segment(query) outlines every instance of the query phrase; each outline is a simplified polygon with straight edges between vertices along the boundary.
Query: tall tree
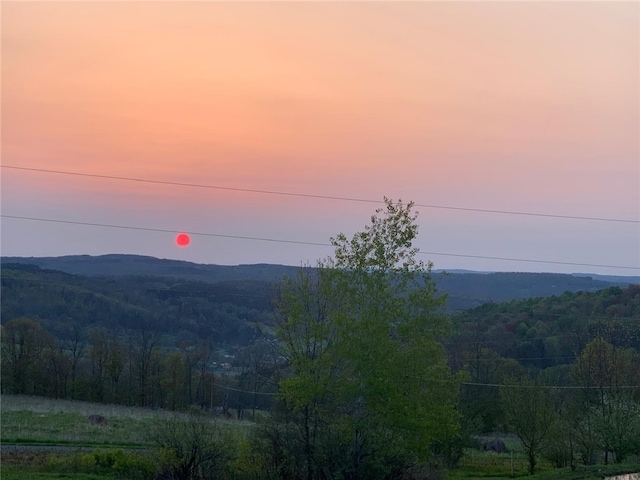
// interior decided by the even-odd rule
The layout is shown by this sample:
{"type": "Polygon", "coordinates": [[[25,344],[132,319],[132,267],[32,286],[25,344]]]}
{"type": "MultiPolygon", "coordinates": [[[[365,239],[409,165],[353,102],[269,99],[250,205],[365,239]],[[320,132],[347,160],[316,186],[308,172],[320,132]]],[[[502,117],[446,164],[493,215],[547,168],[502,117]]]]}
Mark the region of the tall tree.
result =
{"type": "Polygon", "coordinates": [[[135,377],[137,385],[138,401],[138,406],[147,406],[151,393],[152,373],[155,367],[154,362],[158,361],[154,355],[161,337],[161,334],[157,330],[152,330],[150,325],[144,319],[139,323],[139,327],[131,332],[131,342],[130,346],[132,362],[131,369],[135,373],[135,377]]]}
{"type": "Polygon", "coordinates": [[[259,393],[261,388],[267,384],[270,380],[271,368],[267,365],[273,361],[270,355],[273,351],[270,345],[266,342],[262,341],[239,350],[236,355],[233,363],[236,369],[237,387],[237,391],[234,395],[238,419],[244,419],[244,412],[246,408],[251,408],[253,420],[255,418],[255,411],[257,407],[259,393]]]}
{"type": "Polygon", "coordinates": [[[68,358],[70,370],[70,379],[71,383],[70,396],[73,400],[77,398],[77,386],[78,366],[84,355],[85,348],[87,343],[87,339],[86,334],[79,323],[75,323],[68,329],[68,338],[63,344],[63,348],[68,358]]]}
{"type": "MultiPolygon", "coordinates": [[[[285,435],[297,446],[291,449],[296,453],[296,472],[286,472],[310,480],[319,477],[326,457],[322,447],[328,444],[331,414],[336,405],[333,395],[338,391],[340,361],[335,354],[335,322],[343,302],[341,293],[332,285],[330,273],[320,261],[316,269],[306,267],[299,270],[296,277],[283,279],[280,293],[276,303],[276,324],[278,328],[278,336],[282,346],[281,353],[291,369],[291,375],[280,382],[280,392],[286,407],[291,413],[290,417],[276,419],[282,423],[293,421],[298,427],[285,435]]],[[[273,437],[281,431],[277,428],[268,433],[273,437]]]]}
{"type": "Polygon", "coordinates": [[[584,411],[584,425],[590,427],[583,430],[591,435],[583,436],[591,441],[592,445],[584,445],[590,450],[602,449],[605,453],[605,463],[609,462],[609,454],[612,453],[615,461],[620,462],[629,454],[634,443],[638,441],[640,427],[638,423],[638,413],[640,409],[633,396],[635,390],[629,387],[637,386],[640,381],[637,352],[632,348],[617,348],[599,336],[586,346],[574,364],[572,372],[574,380],[578,386],[582,387],[580,400],[584,411]]]}
{"type": "Polygon", "coordinates": [[[8,321],[2,328],[2,361],[3,391],[7,391],[5,385],[9,386],[8,391],[17,394],[33,394],[40,395],[48,393],[42,389],[45,383],[44,372],[47,367],[48,355],[44,355],[45,351],[52,348],[55,339],[40,324],[28,318],[24,317],[8,321]]]}
{"type": "Polygon", "coordinates": [[[166,359],[165,372],[165,377],[163,385],[167,395],[167,404],[168,408],[175,410],[184,406],[185,402],[185,393],[183,388],[184,382],[184,367],[182,357],[179,352],[175,352],[168,355],[166,359]]]}
{"type": "Polygon", "coordinates": [[[283,320],[278,326],[284,355],[290,362],[293,375],[282,383],[282,397],[287,404],[302,414],[302,429],[305,433],[306,478],[316,478],[323,463],[313,451],[319,445],[309,427],[331,424],[331,433],[343,432],[341,452],[348,454],[339,467],[346,478],[381,478],[427,458],[433,441],[456,431],[458,419],[454,404],[461,378],[451,375],[440,339],[448,332],[448,319],[443,313],[444,296],[438,296],[430,275],[431,265],[417,260],[418,249],[412,245],[417,235],[417,214],[413,212],[413,203],[405,204],[385,198],[385,207],[376,211],[368,225],[349,240],[343,233],[332,239],[335,256],[321,262],[315,271],[308,270],[284,285],[279,308],[283,320]]]}
{"type": "Polygon", "coordinates": [[[554,420],[554,407],[553,400],[548,391],[524,377],[520,382],[514,379],[507,382],[507,386],[501,388],[500,394],[509,427],[521,440],[529,465],[529,474],[534,473],[538,458],[544,447],[550,433],[550,428],[554,420]]]}

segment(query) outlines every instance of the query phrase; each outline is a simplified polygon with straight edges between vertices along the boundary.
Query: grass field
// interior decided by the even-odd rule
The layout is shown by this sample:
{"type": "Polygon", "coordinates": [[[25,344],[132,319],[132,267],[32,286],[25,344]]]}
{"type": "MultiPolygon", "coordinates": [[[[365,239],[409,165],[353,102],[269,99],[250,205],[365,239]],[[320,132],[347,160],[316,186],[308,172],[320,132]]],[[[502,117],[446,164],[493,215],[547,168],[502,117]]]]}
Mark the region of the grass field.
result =
{"type": "Polygon", "coordinates": [[[512,477],[509,471],[500,470],[502,471],[480,470],[466,467],[449,472],[445,478],[448,480],[504,480],[510,478],[520,478],[530,480],[602,480],[610,476],[622,474],[640,472],[640,464],[624,464],[622,465],[611,465],[607,466],[601,465],[587,466],[578,466],[574,472],[570,468],[556,469],[549,469],[538,472],[533,475],[528,475],[526,470],[516,471],[512,477]]]}
{"type": "MultiPolygon", "coordinates": [[[[112,480],[121,478],[113,468],[95,468],[110,455],[122,464],[135,467],[132,471],[145,471],[145,462],[150,462],[152,455],[126,452],[121,449],[152,449],[153,445],[148,433],[153,424],[173,417],[175,413],[149,409],[22,396],[2,395],[0,399],[0,443],[7,444],[80,447],[85,446],[99,448],[96,452],[85,452],[75,447],[62,452],[40,451],[4,452],[0,468],[0,480],[44,480],[48,479],[89,480],[112,480]],[[108,421],[108,426],[91,425],[87,417],[93,414],[103,415],[108,421]],[[79,468],[89,463],[91,468],[79,468]]],[[[608,476],[640,471],[640,464],[579,467],[574,471],[567,469],[554,469],[548,464],[541,460],[539,464],[540,472],[532,476],[527,476],[527,463],[516,436],[503,436],[511,453],[500,454],[468,449],[458,468],[447,473],[446,480],[469,480],[473,479],[494,480],[518,477],[533,480],[601,480],[608,476]]],[[[218,418],[218,424],[224,429],[246,431],[252,428],[253,423],[218,418]]]]}
{"type": "Polygon", "coordinates": [[[32,469],[25,469],[24,466],[8,466],[2,465],[0,468],[0,478],[3,480],[48,480],[52,479],[61,480],[112,480],[117,478],[112,474],[63,473],[55,472],[42,472],[32,469]]]}
{"type": "Polygon", "coordinates": [[[3,395],[1,399],[0,441],[4,444],[57,445],[117,446],[138,447],[146,446],[145,433],[152,423],[159,420],[159,414],[150,410],[130,408],[121,406],[93,404],[89,403],[21,396],[3,395]],[[104,415],[108,422],[108,426],[91,425],[87,417],[92,414],[104,415]]]}
{"type": "MultiPolygon", "coordinates": [[[[12,395],[1,395],[0,400],[0,443],[5,444],[96,446],[128,447],[130,448],[150,446],[148,431],[154,423],[170,417],[174,413],[163,411],[117,405],[107,405],[84,402],[12,395]],[[88,416],[93,414],[102,415],[108,420],[108,426],[93,425],[89,423],[88,416]]],[[[218,419],[219,425],[237,429],[250,428],[251,423],[222,419],[218,419]]]]}

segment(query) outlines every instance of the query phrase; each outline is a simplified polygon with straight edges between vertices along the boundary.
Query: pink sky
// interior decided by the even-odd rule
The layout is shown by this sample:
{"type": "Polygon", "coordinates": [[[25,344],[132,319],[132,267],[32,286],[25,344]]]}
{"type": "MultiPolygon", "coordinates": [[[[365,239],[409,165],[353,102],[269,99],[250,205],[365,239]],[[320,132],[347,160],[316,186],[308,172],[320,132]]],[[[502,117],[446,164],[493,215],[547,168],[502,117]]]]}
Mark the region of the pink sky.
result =
{"type": "MultiPolygon", "coordinates": [[[[640,34],[640,7],[637,2],[3,2],[2,7],[2,165],[27,167],[253,189],[372,199],[388,196],[428,204],[640,220],[640,34]]],[[[371,204],[177,187],[2,169],[2,214],[325,243],[338,232],[350,233],[362,227],[376,206],[371,204]]],[[[419,245],[424,251],[640,267],[640,225],[636,223],[591,222],[421,208],[419,245]]],[[[328,248],[196,236],[190,248],[177,250],[167,234],[6,219],[2,220],[2,255],[38,255],[136,253],[208,263],[282,263],[294,265],[328,255],[328,248]]],[[[638,275],[640,271],[432,256],[436,267],[488,270],[581,271],[638,275]]]]}

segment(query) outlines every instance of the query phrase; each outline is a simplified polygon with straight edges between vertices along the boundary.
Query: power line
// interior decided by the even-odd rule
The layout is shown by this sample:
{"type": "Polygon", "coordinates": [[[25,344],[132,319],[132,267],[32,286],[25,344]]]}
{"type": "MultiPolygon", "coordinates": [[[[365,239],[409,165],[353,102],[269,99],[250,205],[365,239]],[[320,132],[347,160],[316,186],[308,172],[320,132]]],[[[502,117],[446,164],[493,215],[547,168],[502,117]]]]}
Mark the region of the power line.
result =
{"type": "Polygon", "coordinates": [[[217,387],[226,390],[233,391],[241,393],[246,393],[254,395],[257,395],[276,396],[280,394],[277,392],[257,392],[246,390],[242,390],[226,386],[220,384],[216,384],[217,387]]]}
{"type": "MultiPolygon", "coordinates": [[[[419,254],[428,255],[457,257],[508,261],[547,264],[594,267],[635,270],[640,270],[640,267],[600,264],[555,261],[532,259],[475,255],[438,252],[426,252],[420,251],[419,254]]],[[[20,216],[16,215],[1,214],[0,217],[31,221],[37,221],[53,223],[109,228],[177,234],[182,232],[177,230],[130,226],[122,225],[77,221],[20,216]]],[[[263,241],[275,243],[282,243],[315,246],[332,247],[330,243],[325,243],[305,241],[236,235],[223,234],[203,232],[183,232],[190,235],[199,236],[246,240],[263,241]]]]}
{"type": "MultiPolygon", "coordinates": [[[[541,318],[551,317],[577,319],[608,320],[623,320],[640,321],[640,317],[610,316],[610,317],[599,315],[598,316],[581,314],[563,314],[547,313],[543,311],[532,312],[524,311],[512,311],[504,313],[493,312],[485,313],[480,313],[486,316],[494,315],[497,313],[500,315],[509,315],[511,320],[513,315],[520,315],[517,318],[529,319],[531,315],[541,318]]],[[[478,307],[473,307],[466,309],[451,309],[452,315],[460,315],[460,313],[467,313],[474,314],[474,310],[484,307],[486,305],[501,305],[514,301],[526,300],[530,298],[537,298],[535,297],[530,297],[526,299],[506,299],[498,301],[490,301],[478,307]]],[[[598,290],[603,290],[611,287],[604,287],[598,290]]],[[[579,293],[576,291],[568,291],[571,293],[579,293]]],[[[541,297],[546,297],[545,295],[541,295],[541,297]]],[[[450,292],[442,292],[446,293],[450,292]]],[[[588,292],[592,293],[596,292],[588,292]]]]}
{"type": "MultiPolygon", "coordinates": [[[[499,344],[506,344],[510,339],[505,340],[503,337],[499,339],[487,340],[473,340],[457,341],[456,339],[441,342],[446,346],[478,345],[499,344]]],[[[545,336],[533,337],[524,339],[516,338],[512,339],[513,341],[506,346],[512,347],[521,344],[538,340],[547,340],[552,335],[547,335],[545,336]]],[[[564,332],[563,335],[564,335],[578,339],[580,335],[578,333],[570,332],[564,332]]]]}
{"type": "MultiPolygon", "coordinates": [[[[508,384],[489,383],[467,382],[462,382],[461,385],[472,386],[507,388],[534,389],[551,389],[574,390],[587,390],[608,388],[609,387],[595,386],[570,386],[548,385],[530,385],[508,384]]],[[[217,384],[216,386],[222,389],[243,393],[272,396],[277,396],[280,392],[256,392],[237,389],[217,384]]],[[[640,388],[640,385],[624,385],[620,386],[613,386],[612,389],[636,389],[640,388]]]]}
{"type": "MultiPolygon", "coordinates": [[[[528,385],[506,384],[484,383],[466,382],[462,382],[462,385],[490,387],[511,388],[540,389],[553,389],[574,390],[597,389],[603,389],[607,387],[593,386],[568,386],[546,385],[528,385]]],[[[612,389],[636,389],[640,388],[640,385],[625,385],[621,386],[613,386],[612,389]]]]}
{"type": "MultiPolygon", "coordinates": [[[[517,357],[507,356],[505,357],[501,356],[498,358],[477,358],[470,356],[468,358],[464,359],[466,364],[487,363],[493,363],[498,362],[504,360],[515,360],[520,363],[528,361],[541,361],[545,360],[550,361],[573,361],[577,358],[574,354],[573,356],[539,357],[517,357]]],[[[471,356],[475,353],[472,351],[467,351],[471,356]]]]}
{"type": "Polygon", "coordinates": [[[0,217],[5,218],[10,218],[24,220],[66,224],[110,228],[114,228],[130,230],[144,231],[176,234],[179,233],[186,233],[190,235],[212,237],[235,239],[264,241],[278,243],[298,244],[302,245],[321,246],[332,246],[329,244],[316,242],[281,239],[275,239],[263,237],[257,237],[223,234],[199,232],[188,232],[177,230],[119,225],[77,221],[18,216],[3,214],[0,217]]]}
{"type": "Polygon", "coordinates": [[[536,263],[554,264],[563,265],[596,267],[620,268],[623,269],[640,270],[640,267],[618,266],[597,264],[581,263],[567,262],[543,260],[538,260],[517,258],[507,257],[485,256],[462,254],[456,254],[436,252],[421,252],[418,253],[429,255],[450,256],[467,258],[488,259],[494,260],[513,261],[536,263]]]}
{"type": "MultiPolygon", "coordinates": [[[[199,188],[274,195],[321,199],[330,200],[382,204],[382,201],[377,200],[340,196],[336,196],[267,190],[220,186],[204,184],[156,180],[142,178],[95,174],[79,172],[23,167],[11,165],[0,165],[3,168],[43,173],[77,176],[135,182],[195,188],[199,188]]],[[[485,213],[566,219],[623,223],[640,224],[640,220],[579,216],[516,211],[493,209],[486,209],[419,203],[415,203],[416,207],[485,213]]]]}
{"type": "MultiPolygon", "coordinates": [[[[529,385],[507,384],[488,383],[466,382],[462,382],[461,385],[474,386],[508,388],[535,389],[551,389],[574,390],[583,390],[602,389],[608,387],[594,386],[570,386],[548,385],[529,385]]],[[[217,385],[219,388],[242,393],[247,393],[260,395],[277,396],[280,392],[256,392],[237,389],[221,385],[217,385]]],[[[636,389],[640,388],[640,385],[624,385],[620,386],[613,386],[612,389],[636,389]]]]}

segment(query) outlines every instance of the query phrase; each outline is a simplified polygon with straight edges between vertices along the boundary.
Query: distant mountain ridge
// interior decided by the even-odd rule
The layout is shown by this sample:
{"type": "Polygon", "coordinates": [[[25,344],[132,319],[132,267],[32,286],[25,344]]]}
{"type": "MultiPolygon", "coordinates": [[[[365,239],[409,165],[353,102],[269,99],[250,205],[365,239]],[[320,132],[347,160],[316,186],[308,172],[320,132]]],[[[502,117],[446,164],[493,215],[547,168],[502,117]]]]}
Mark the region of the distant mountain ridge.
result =
{"type": "MultiPolygon", "coordinates": [[[[199,264],[180,260],[160,259],[148,256],[117,254],[96,256],[81,255],[54,257],[0,257],[1,265],[16,264],[34,265],[43,269],[54,270],[72,274],[93,277],[152,276],[210,283],[229,282],[258,282],[275,283],[285,275],[292,275],[300,267],[270,264],[263,264],[228,266],[208,264],[199,264]]],[[[449,295],[448,310],[458,311],[479,306],[485,303],[527,298],[559,295],[567,291],[595,291],[614,286],[626,287],[631,284],[640,284],[640,277],[626,277],[583,274],[530,273],[522,272],[480,272],[456,270],[443,275],[441,271],[432,272],[439,291],[449,295]]]]}
{"type": "Polygon", "coordinates": [[[191,280],[211,282],[248,280],[269,281],[280,279],[283,275],[295,272],[298,267],[270,264],[262,264],[230,266],[209,264],[201,264],[180,260],[164,259],[148,256],[121,254],[110,254],[97,256],[80,255],[53,257],[0,257],[0,263],[5,264],[14,263],[36,265],[43,269],[57,270],[67,273],[89,276],[115,276],[146,275],[178,278],[191,280]]]}

